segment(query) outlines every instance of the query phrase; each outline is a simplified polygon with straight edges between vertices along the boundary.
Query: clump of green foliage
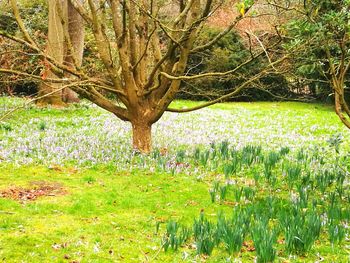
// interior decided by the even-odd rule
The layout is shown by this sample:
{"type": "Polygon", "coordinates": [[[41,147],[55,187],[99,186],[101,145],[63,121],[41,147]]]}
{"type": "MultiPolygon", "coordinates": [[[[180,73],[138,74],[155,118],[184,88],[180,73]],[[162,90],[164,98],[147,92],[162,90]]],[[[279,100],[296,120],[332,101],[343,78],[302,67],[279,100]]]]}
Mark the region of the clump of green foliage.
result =
{"type": "Polygon", "coordinates": [[[264,263],[273,262],[276,257],[276,251],[275,246],[277,239],[277,229],[272,229],[269,225],[269,220],[264,218],[257,220],[251,231],[251,234],[257,254],[257,263],[264,263]]]}
{"type": "Polygon", "coordinates": [[[164,250],[167,251],[169,247],[175,251],[187,241],[191,233],[190,229],[184,226],[180,226],[177,222],[173,221],[169,221],[166,226],[166,233],[163,237],[163,241],[162,242],[164,250]]]}

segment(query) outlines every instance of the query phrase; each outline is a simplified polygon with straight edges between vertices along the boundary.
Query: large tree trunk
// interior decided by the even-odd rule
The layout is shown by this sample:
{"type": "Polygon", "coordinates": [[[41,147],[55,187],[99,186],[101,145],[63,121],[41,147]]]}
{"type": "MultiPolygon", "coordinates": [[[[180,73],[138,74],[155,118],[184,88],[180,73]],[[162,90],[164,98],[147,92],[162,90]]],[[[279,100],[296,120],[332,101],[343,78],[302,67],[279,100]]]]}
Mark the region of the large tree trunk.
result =
{"type": "MultiPolygon", "coordinates": [[[[57,10],[57,5],[60,5],[63,12],[65,12],[66,8],[66,0],[49,0],[49,16],[48,29],[47,50],[46,48],[47,55],[53,57],[57,62],[62,63],[64,59],[65,43],[64,39],[63,26],[57,10]]],[[[65,104],[62,100],[61,84],[57,83],[43,83],[39,85],[39,97],[43,97],[36,102],[40,106],[52,105],[57,107],[61,107],[65,105],[65,104]],[[47,94],[51,93],[56,90],[58,91],[50,95],[44,96],[47,94]]],[[[48,78],[58,78],[52,71],[49,67],[49,64],[48,64],[44,74],[48,78]]]]}
{"type": "MultiPolygon", "coordinates": [[[[82,64],[84,45],[84,21],[80,14],[76,10],[73,6],[69,0],[68,3],[68,30],[73,50],[73,54],[70,53],[68,49],[65,59],[65,63],[73,67],[75,66],[80,67],[82,64]],[[76,64],[74,65],[74,59],[76,64]]],[[[79,98],[77,93],[75,93],[72,89],[67,88],[63,90],[63,100],[68,103],[75,102],[79,102],[79,98]]],[[[81,4],[84,0],[80,0],[81,4]]],[[[71,77],[68,74],[67,77],[71,77]]]]}
{"type": "MultiPolygon", "coordinates": [[[[84,43],[84,23],[83,19],[80,15],[74,8],[68,0],[49,0],[49,16],[48,31],[47,50],[47,54],[60,63],[64,63],[71,66],[72,68],[81,66],[82,62],[84,43]],[[73,52],[70,52],[67,46],[67,42],[64,36],[64,26],[67,26],[73,52]],[[63,26],[57,7],[58,4],[65,19],[69,22],[63,26]]],[[[46,96],[38,101],[38,105],[45,106],[49,104],[56,106],[64,106],[66,101],[68,103],[75,102],[79,102],[78,94],[70,89],[66,88],[63,90],[48,96],[46,96]]],[[[39,87],[39,96],[41,97],[55,90],[55,89],[59,90],[62,86],[56,83],[46,84],[42,83],[39,87]]],[[[47,67],[45,76],[52,78],[59,78],[47,67]]],[[[65,77],[70,78],[71,76],[66,73],[65,77]]]]}
{"type": "Polygon", "coordinates": [[[142,153],[150,153],[152,147],[151,130],[151,124],[148,124],[141,121],[136,121],[132,122],[133,142],[133,148],[138,151],[142,153]]]}

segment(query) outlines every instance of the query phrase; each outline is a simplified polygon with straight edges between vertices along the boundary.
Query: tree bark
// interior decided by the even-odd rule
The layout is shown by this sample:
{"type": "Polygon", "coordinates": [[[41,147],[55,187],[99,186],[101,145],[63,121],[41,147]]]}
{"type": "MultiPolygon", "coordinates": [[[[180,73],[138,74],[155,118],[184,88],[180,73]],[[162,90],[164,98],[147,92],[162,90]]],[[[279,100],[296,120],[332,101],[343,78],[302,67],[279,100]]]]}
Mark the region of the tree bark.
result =
{"type": "MultiPolygon", "coordinates": [[[[76,10],[73,6],[69,0],[68,3],[68,30],[74,54],[70,54],[68,49],[65,59],[65,63],[70,66],[74,67],[75,66],[80,67],[82,64],[84,45],[84,21],[82,17],[76,10]],[[76,64],[74,66],[74,59],[76,64]]],[[[70,89],[68,88],[63,90],[63,101],[70,103],[75,102],[79,102],[79,98],[77,93],[70,89]]],[[[82,3],[82,0],[79,1],[82,3]]]]}
{"type": "MultiPolygon", "coordinates": [[[[48,31],[48,35],[46,53],[60,63],[63,63],[64,57],[65,44],[63,30],[63,26],[60,19],[57,9],[57,5],[61,5],[62,11],[67,10],[65,7],[67,3],[66,0],[49,0],[49,14],[48,31]]],[[[62,92],[61,90],[48,96],[46,96],[37,101],[38,106],[43,106],[52,105],[57,107],[61,107],[66,104],[62,101],[62,92]]],[[[39,97],[41,97],[56,90],[59,90],[62,84],[54,83],[47,84],[42,82],[39,87],[39,97]]],[[[47,67],[44,74],[46,78],[57,78],[50,68],[49,64],[47,62],[47,67]]]]}
{"type": "Polygon", "coordinates": [[[149,124],[139,121],[135,121],[133,122],[132,122],[133,142],[133,149],[146,154],[150,153],[152,147],[151,130],[151,124],[149,124]]]}

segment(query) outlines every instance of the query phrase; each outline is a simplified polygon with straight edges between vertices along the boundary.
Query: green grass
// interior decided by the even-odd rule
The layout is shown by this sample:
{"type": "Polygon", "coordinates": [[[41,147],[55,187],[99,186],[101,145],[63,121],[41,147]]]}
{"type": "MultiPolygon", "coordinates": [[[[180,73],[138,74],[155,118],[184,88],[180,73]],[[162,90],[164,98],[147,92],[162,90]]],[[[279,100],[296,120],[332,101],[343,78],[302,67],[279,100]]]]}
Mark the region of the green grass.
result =
{"type": "MultiPolygon", "coordinates": [[[[210,257],[196,255],[193,237],[176,252],[171,250],[164,252],[161,245],[167,222],[172,220],[190,228],[203,210],[206,218],[215,223],[219,212],[231,216],[233,207],[237,205],[247,206],[256,205],[256,212],[265,213],[269,208],[268,197],[273,196],[277,201],[272,205],[270,226],[276,225],[275,210],[289,208],[291,192],[296,193],[297,185],[291,185],[284,177],[281,166],[284,161],[296,161],[297,152],[303,147],[310,155],[318,148],[318,154],[326,159],[321,169],[332,167],[335,162],[334,150],[326,141],[332,134],[340,132],[344,137],[341,146],[342,165],[349,162],[345,157],[349,148],[349,135],[328,105],[287,102],[283,103],[231,103],[214,105],[202,115],[190,115],[174,122],[181,127],[192,118],[202,118],[211,113],[205,127],[220,125],[228,127],[228,131],[238,127],[243,138],[255,129],[265,133],[255,140],[243,140],[242,145],[262,143],[264,155],[270,150],[268,143],[264,144],[264,140],[269,141],[273,134],[299,135],[285,143],[291,146],[291,153],[282,158],[272,170],[276,180],[272,183],[263,177],[263,162],[244,167],[228,179],[236,183],[228,190],[225,201],[212,202],[209,192],[215,181],[226,182],[223,167],[226,161],[220,156],[209,158],[207,166],[203,166],[192,157],[194,145],[168,143],[169,155],[163,161],[172,162],[181,148],[185,150],[184,163],[188,163],[190,167],[175,171],[160,168],[162,158],[147,159],[137,156],[130,160],[126,150],[129,145],[129,132],[112,134],[117,149],[107,140],[103,147],[112,147],[111,151],[120,151],[125,158],[106,160],[104,156],[96,158],[96,162],[79,163],[63,154],[61,158],[51,149],[48,156],[54,156],[48,161],[39,158],[46,148],[37,146],[35,139],[37,135],[44,140],[51,133],[66,139],[58,142],[56,146],[69,144],[77,134],[92,137],[84,142],[93,154],[103,150],[87,144],[93,139],[102,144],[110,127],[109,114],[90,105],[74,106],[64,110],[31,108],[18,110],[7,122],[13,130],[0,129],[0,158],[2,149],[15,149],[0,165],[0,191],[13,187],[30,187],[32,182],[44,181],[62,185],[65,194],[41,197],[34,201],[21,202],[0,198],[0,261],[9,262],[179,262],[235,262],[235,257],[243,262],[254,262],[257,252],[244,250],[230,257],[223,247],[215,248],[210,257]],[[236,187],[250,187],[256,192],[252,201],[243,199],[237,203],[235,193],[232,189],[236,187]],[[27,136],[36,143],[22,156],[11,143],[18,141],[18,146],[27,136]],[[234,124],[226,122],[226,116],[238,116],[234,124]],[[254,172],[259,172],[259,182],[254,181],[254,172]],[[156,223],[160,221],[160,229],[156,234],[156,223]],[[27,157],[27,164],[20,162],[27,157]]],[[[306,255],[289,256],[282,241],[275,245],[277,250],[276,262],[315,262],[321,258],[326,262],[350,262],[349,239],[344,240],[340,245],[331,245],[328,239],[327,229],[323,228],[320,238],[306,255]]],[[[329,194],[336,190],[333,183],[323,194],[317,186],[312,193],[311,200],[321,200],[317,208],[321,214],[327,211],[329,194]]],[[[307,159],[301,163],[303,176],[309,171],[318,172],[318,164],[307,159]]],[[[0,97],[0,104],[10,108],[23,102],[0,97]]],[[[198,103],[185,101],[175,101],[173,107],[189,107],[198,103]]],[[[344,197],[338,200],[341,209],[350,211],[348,200],[344,197]]],[[[170,139],[159,131],[164,125],[160,124],[157,133],[161,144],[170,139]]],[[[204,128],[193,121],[193,130],[205,130],[204,128]]],[[[284,139],[279,139],[273,148],[284,146],[284,139]]],[[[349,183],[347,178],[344,183],[345,193],[349,194],[349,183]]],[[[198,144],[201,152],[211,148],[207,145],[198,144]]],[[[82,142],[78,140],[72,147],[78,147],[82,142]]],[[[248,234],[246,241],[251,242],[252,238],[248,234]]],[[[283,234],[278,235],[279,242],[283,239],[283,234]]],[[[225,138],[223,132],[217,138],[225,138]]],[[[345,230],[349,238],[349,229],[345,230]]],[[[233,141],[230,146],[235,146],[233,141]]]]}
{"type": "MultiPolygon", "coordinates": [[[[6,189],[10,186],[27,186],[34,181],[43,181],[59,183],[64,187],[65,194],[56,196],[42,197],[35,201],[30,201],[21,204],[15,201],[0,199],[0,258],[6,262],[69,262],[65,257],[82,262],[113,262],[117,261],[134,262],[179,262],[185,250],[188,254],[188,260],[200,260],[192,247],[185,247],[176,252],[159,250],[166,223],[170,219],[191,227],[194,218],[198,218],[200,211],[204,211],[207,218],[214,222],[218,211],[224,211],[227,215],[231,214],[232,205],[217,202],[213,204],[208,193],[211,183],[216,177],[211,173],[203,180],[197,180],[196,177],[183,174],[155,173],[139,170],[133,173],[119,172],[110,167],[81,168],[73,174],[69,168],[62,168],[62,171],[56,171],[40,166],[24,166],[18,167],[6,165],[1,167],[0,189],[6,189]],[[155,234],[157,222],[161,222],[159,234],[155,234]]],[[[331,246],[325,236],[306,256],[294,258],[293,262],[316,262],[319,252],[327,262],[347,262],[350,252],[343,246],[331,246]]],[[[228,258],[224,250],[215,250],[206,262],[222,262],[228,258]]],[[[243,262],[252,262],[255,256],[255,252],[243,252],[238,255],[243,262]]],[[[268,185],[261,183],[259,195],[262,200],[270,194],[268,185]]],[[[278,191],[273,193],[282,201],[287,195],[289,189],[277,187],[278,191]]],[[[278,245],[278,261],[286,262],[288,256],[284,251],[282,245],[278,245]]],[[[239,186],[251,181],[251,175],[246,178],[238,177],[239,186]]],[[[235,200],[230,192],[226,199],[235,200]]]]}
{"type": "MultiPolygon", "coordinates": [[[[197,181],[193,178],[186,176],[179,176],[173,177],[168,174],[156,174],[145,171],[139,171],[134,174],[116,172],[112,169],[101,167],[93,169],[82,169],[77,173],[70,173],[68,169],[61,172],[50,170],[46,167],[30,166],[16,167],[2,166],[0,189],[6,189],[11,185],[24,186],[34,181],[60,182],[64,187],[66,194],[58,196],[40,198],[36,201],[20,204],[15,201],[0,199],[0,232],[0,258],[8,262],[15,262],[20,259],[29,262],[49,261],[53,259],[62,262],[65,254],[69,255],[73,259],[85,262],[110,262],[114,260],[123,260],[127,262],[139,262],[152,258],[160,247],[160,236],[155,234],[155,226],[157,221],[165,222],[170,218],[190,223],[202,208],[213,215],[218,207],[211,205],[206,183],[197,181]],[[63,244],[67,242],[67,247],[56,250],[51,247],[55,244],[63,244]],[[95,253],[93,247],[97,243],[101,250],[95,253]],[[12,212],[15,214],[3,214],[3,212],[12,212]],[[108,252],[114,251],[113,255],[108,252]]],[[[163,252],[156,257],[160,260],[181,259],[181,253],[176,254],[163,252]]]]}
{"type": "MultiPolygon", "coordinates": [[[[328,135],[337,130],[345,130],[342,123],[335,114],[333,106],[328,104],[292,102],[255,102],[251,103],[247,102],[239,102],[237,103],[221,103],[210,106],[209,109],[220,110],[226,110],[243,116],[252,125],[252,129],[257,129],[267,127],[266,118],[268,115],[272,120],[279,121],[283,126],[283,130],[293,129],[302,134],[308,134],[311,128],[313,135],[328,135]]],[[[170,105],[175,108],[189,108],[201,104],[201,102],[185,101],[175,101],[170,105]]]]}

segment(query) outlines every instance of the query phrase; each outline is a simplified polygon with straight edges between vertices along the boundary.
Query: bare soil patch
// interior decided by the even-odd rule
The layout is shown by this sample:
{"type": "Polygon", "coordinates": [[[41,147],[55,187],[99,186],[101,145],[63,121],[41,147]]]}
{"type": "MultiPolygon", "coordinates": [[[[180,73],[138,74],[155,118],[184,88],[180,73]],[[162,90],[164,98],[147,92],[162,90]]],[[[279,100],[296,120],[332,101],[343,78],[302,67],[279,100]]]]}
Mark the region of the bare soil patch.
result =
{"type": "Polygon", "coordinates": [[[24,188],[22,187],[18,187],[14,186],[0,192],[0,198],[5,198],[20,201],[22,202],[27,201],[33,201],[42,196],[54,196],[66,194],[61,184],[57,183],[48,182],[42,181],[38,181],[40,182],[32,182],[29,187],[24,188]]]}

